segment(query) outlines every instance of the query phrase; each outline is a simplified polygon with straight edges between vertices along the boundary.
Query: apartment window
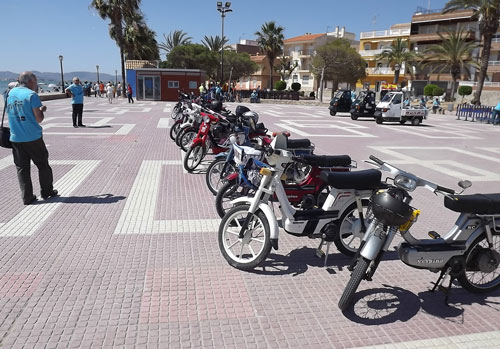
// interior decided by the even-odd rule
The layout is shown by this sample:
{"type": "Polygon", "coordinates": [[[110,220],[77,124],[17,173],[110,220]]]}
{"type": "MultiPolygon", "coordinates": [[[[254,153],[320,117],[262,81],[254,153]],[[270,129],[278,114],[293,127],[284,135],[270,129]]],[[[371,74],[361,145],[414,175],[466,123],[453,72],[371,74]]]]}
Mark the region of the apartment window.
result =
{"type": "Polygon", "coordinates": [[[168,88],[179,88],[179,81],[168,81],[168,88]]]}
{"type": "Polygon", "coordinates": [[[196,89],[197,87],[197,82],[195,81],[189,81],[189,89],[196,89]]]}
{"type": "Polygon", "coordinates": [[[302,78],[302,84],[304,85],[308,85],[309,83],[309,75],[304,75],[302,78]]]}
{"type": "Polygon", "coordinates": [[[364,46],[364,50],[371,50],[371,44],[369,43],[365,43],[364,46]]]}
{"type": "Polygon", "coordinates": [[[299,75],[295,74],[293,76],[293,82],[298,82],[298,76],[299,75]]]}

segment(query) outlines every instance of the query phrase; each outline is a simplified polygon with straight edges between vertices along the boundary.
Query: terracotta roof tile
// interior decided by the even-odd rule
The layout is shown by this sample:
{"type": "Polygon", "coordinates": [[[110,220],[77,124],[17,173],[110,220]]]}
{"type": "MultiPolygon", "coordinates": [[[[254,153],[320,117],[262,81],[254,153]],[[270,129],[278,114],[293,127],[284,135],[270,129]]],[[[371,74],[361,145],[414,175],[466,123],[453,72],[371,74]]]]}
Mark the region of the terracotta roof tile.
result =
{"type": "Polygon", "coordinates": [[[318,34],[311,34],[303,35],[299,36],[284,40],[285,43],[293,42],[306,41],[313,40],[325,35],[326,35],[325,33],[322,33],[318,34]]]}

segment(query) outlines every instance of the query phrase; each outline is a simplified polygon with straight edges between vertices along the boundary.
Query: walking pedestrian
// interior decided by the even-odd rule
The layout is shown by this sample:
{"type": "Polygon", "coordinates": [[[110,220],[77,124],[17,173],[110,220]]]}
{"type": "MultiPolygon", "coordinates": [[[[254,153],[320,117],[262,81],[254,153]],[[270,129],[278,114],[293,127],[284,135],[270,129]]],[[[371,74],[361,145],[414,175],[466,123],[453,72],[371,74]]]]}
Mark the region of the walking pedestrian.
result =
{"type": "Polygon", "coordinates": [[[121,82],[118,82],[117,87],[116,94],[117,92],[117,97],[120,97],[121,96],[122,88],[121,82]]]}
{"type": "Polygon", "coordinates": [[[99,84],[99,97],[103,97],[105,89],[105,87],[102,81],[100,81],[99,84]]]}
{"type": "Polygon", "coordinates": [[[83,127],[87,127],[82,123],[83,105],[84,100],[83,89],[81,83],[78,77],[74,77],[73,82],[65,91],[71,95],[72,99],[72,112],[73,128],[83,127]]]}
{"type": "Polygon", "coordinates": [[[27,71],[20,74],[18,80],[20,85],[12,89],[8,95],[6,110],[8,114],[9,124],[11,131],[10,141],[12,141],[14,162],[17,170],[17,174],[23,202],[26,206],[32,203],[37,199],[33,192],[30,167],[31,161],[37,166],[39,173],[39,179],[42,198],[47,199],[58,195],[58,191],[53,189],[53,173],[48,161],[49,154],[43,139],[42,128],[39,124],[43,121],[45,112],[47,107],[43,106],[37,93],[37,77],[31,71],[27,71]]]}
{"type": "Polygon", "coordinates": [[[96,82],[93,87],[94,93],[94,97],[97,98],[98,93],[99,89],[99,85],[98,82],[96,82]]]}
{"type": "Polygon", "coordinates": [[[111,105],[113,103],[114,93],[114,89],[112,85],[110,84],[108,84],[106,88],[107,95],[108,99],[108,101],[111,105]]]}
{"type": "Polygon", "coordinates": [[[492,113],[492,124],[495,125],[499,125],[500,123],[500,101],[493,110],[492,113]]]}
{"type": "Polygon", "coordinates": [[[133,97],[133,93],[132,88],[130,84],[127,84],[127,91],[128,103],[132,103],[133,104],[134,102],[133,97]]]}

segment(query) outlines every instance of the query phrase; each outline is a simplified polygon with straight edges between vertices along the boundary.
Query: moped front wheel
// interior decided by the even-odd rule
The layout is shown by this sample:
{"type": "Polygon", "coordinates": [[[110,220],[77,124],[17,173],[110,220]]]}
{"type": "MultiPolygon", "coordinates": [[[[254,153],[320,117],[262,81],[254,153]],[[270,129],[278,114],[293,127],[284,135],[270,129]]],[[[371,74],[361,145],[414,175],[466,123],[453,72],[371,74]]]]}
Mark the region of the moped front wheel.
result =
{"type": "MultiPolygon", "coordinates": [[[[334,237],[334,242],[338,250],[343,254],[347,256],[354,256],[359,248],[361,244],[364,234],[358,209],[356,203],[352,203],[348,208],[344,210],[339,219],[336,221],[334,226],[336,230],[334,237]]],[[[363,214],[365,222],[365,227],[368,227],[369,223],[367,222],[368,214],[369,200],[362,200],[363,214]]]]}
{"type": "Polygon", "coordinates": [[[191,144],[196,137],[198,132],[193,129],[195,128],[193,128],[186,130],[180,137],[179,141],[179,145],[182,150],[186,152],[188,151],[191,144]]]}
{"type": "Polygon", "coordinates": [[[178,131],[179,133],[180,125],[182,124],[175,122],[170,129],[170,138],[174,141],[175,141],[178,131]]]}
{"type": "Polygon", "coordinates": [[[209,189],[215,196],[218,192],[218,191],[227,181],[226,177],[230,174],[236,171],[233,162],[227,162],[225,157],[215,159],[209,166],[207,170],[206,177],[206,182],[209,189]]]}
{"type": "Polygon", "coordinates": [[[338,303],[338,307],[342,310],[346,310],[352,302],[355,294],[359,286],[361,281],[365,278],[366,272],[369,266],[370,262],[361,256],[358,259],[356,266],[353,272],[349,281],[346,286],[340,299],[338,303]]]}
{"type": "Polygon", "coordinates": [[[249,205],[239,205],[228,211],[224,217],[220,225],[218,235],[219,248],[224,257],[229,264],[235,268],[242,270],[252,270],[263,262],[267,257],[271,251],[270,230],[269,223],[264,213],[261,210],[253,214],[247,226],[244,230],[242,239],[240,236],[240,232],[248,214],[249,205]]]}
{"type": "Polygon", "coordinates": [[[189,149],[184,158],[184,162],[183,164],[186,171],[191,172],[197,168],[203,159],[205,155],[205,150],[203,146],[201,145],[197,145],[189,149]]]}
{"type": "Polygon", "coordinates": [[[465,270],[462,271],[457,278],[461,285],[470,292],[479,293],[483,293],[492,291],[500,287],[500,234],[493,234],[493,243],[490,249],[487,238],[484,234],[474,241],[465,255],[465,270]]]}
{"type": "Polygon", "coordinates": [[[216,210],[219,216],[223,218],[229,210],[233,207],[232,200],[236,199],[243,196],[248,196],[252,197],[256,191],[243,185],[240,186],[237,180],[235,179],[226,182],[218,191],[216,196],[215,203],[216,210]]]}

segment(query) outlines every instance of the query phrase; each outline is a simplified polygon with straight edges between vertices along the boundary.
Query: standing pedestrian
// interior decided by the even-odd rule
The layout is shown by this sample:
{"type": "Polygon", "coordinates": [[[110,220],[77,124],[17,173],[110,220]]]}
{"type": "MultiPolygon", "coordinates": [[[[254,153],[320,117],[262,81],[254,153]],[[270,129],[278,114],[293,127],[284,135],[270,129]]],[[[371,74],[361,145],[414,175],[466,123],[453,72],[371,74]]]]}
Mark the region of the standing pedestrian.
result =
{"type": "Polygon", "coordinates": [[[106,88],[107,95],[108,99],[108,101],[111,105],[113,103],[114,93],[114,89],[112,85],[110,84],[108,84],[106,88]]]}
{"type": "Polygon", "coordinates": [[[130,84],[127,84],[127,91],[128,103],[134,103],[133,97],[133,93],[132,88],[130,84]]]}
{"type": "Polygon", "coordinates": [[[105,86],[104,85],[102,81],[100,81],[99,84],[99,97],[103,97],[104,93],[105,86]]]}
{"type": "Polygon", "coordinates": [[[65,91],[71,95],[72,99],[72,113],[73,127],[75,128],[82,127],[86,126],[82,123],[83,105],[84,100],[83,89],[80,82],[79,77],[74,77],[73,82],[65,91]]]}
{"type": "Polygon", "coordinates": [[[17,171],[18,180],[21,191],[23,203],[28,205],[36,201],[36,197],[33,193],[30,165],[32,160],[37,167],[39,172],[39,179],[42,198],[47,199],[58,195],[58,191],[53,189],[53,173],[48,161],[48,152],[45,144],[43,140],[42,129],[40,125],[44,118],[44,113],[47,109],[46,106],[42,106],[40,99],[36,92],[38,88],[36,75],[29,71],[20,74],[18,80],[20,85],[12,89],[9,94],[7,100],[7,110],[11,132],[10,140],[13,147],[13,156],[17,171]]]}
{"type": "Polygon", "coordinates": [[[120,97],[121,96],[122,88],[121,82],[118,82],[117,87],[117,97],[120,97]]]}
{"type": "Polygon", "coordinates": [[[500,123],[500,101],[492,111],[492,124],[495,125],[499,125],[500,123]]]}

